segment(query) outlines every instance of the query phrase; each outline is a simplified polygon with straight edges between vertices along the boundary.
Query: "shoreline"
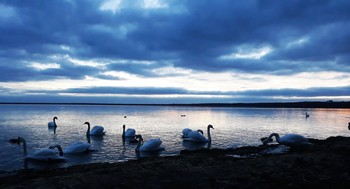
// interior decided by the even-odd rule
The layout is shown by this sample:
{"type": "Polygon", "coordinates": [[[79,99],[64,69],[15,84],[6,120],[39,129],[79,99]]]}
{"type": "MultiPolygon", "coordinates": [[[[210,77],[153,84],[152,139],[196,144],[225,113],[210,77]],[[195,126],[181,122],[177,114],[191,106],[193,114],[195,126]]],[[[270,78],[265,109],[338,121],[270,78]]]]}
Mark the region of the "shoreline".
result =
{"type": "Polygon", "coordinates": [[[74,166],[65,168],[38,170],[22,170],[13,175],[0,178],[0,188],[235,188],[304,188],[308,187],[327,188],[339,188],[350,187],[350,137],[342,137],[338,136],[328,138],[324,140],[310,139],[312,146],[307,149],[290,149],[287,153],[275,154],[263,153],[267,150],[276,149],[279,145],[255,146],[248,146],[232,149],[217,149],[192,151],[184,150],[177,156],[147,158],[119,163],[100,163],[74,166]]]}

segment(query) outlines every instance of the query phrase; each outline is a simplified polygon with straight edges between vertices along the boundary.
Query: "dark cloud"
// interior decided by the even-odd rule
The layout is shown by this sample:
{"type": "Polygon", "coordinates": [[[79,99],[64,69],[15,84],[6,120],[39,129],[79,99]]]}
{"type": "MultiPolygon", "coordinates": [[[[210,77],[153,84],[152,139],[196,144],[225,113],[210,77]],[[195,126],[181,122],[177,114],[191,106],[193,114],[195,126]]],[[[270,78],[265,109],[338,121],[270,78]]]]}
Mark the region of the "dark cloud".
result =
{"type": "MultiPolygon", "coordinates": [[[[322,1],[312,0],[299,0],[274,2],[262,0],[236,1],[227,0],[209,1],[195,1],[179,0],[163,1],[169,8],[145,9],[134,2],[142,3],[144,1],[123,1],[115,12],[100,9],[104,1],[89,0],[83,1],[61,0],[38,0],[33,2],[17,0],[4,0],[0,4],[0,82],[35,81],[63,78],[72,79],[81,79],[89,76],[103,79],[116,80],[121,78],[102,74],[106,71],[123,71],[143,77],[161,77],[165,74],[153,71],[163,67],[188,68],[194,71],[256,73],[262,74],[291,75],[296,73],[329,71],[350,72],[350,35],[349,31],[350,17],[350,2],[345,0],[326,0],[322,1]],[[222,58],[234,54],[247,54],[268,47],[271,52],[259,58],[222,58]],[[105,66],[94,67],[75,64],[72,59],[87,61],[93,60],[105,62],[105,66]],[[47,64],[59,64],[60,68],[39,70],[32,67],[32,63],[47,64]]],[[[65,92],[88,93],[117,93],[121,91],[127,94],[199,94],[188,90],[168,88],[130,88],[98,88],[70,89],[65,92]]],[[[308,96],[329,94],[330,96],[347,93],[337,88],[312,88],[307,91],[294,89],[237,92],[232,95],[250,95],[250,94],[296,96],[301,95],[308,96]],[[327,93],[318,89],[327,89],[327,93]]],[[[174,76],[179,73],[166,73],[174,76]]]]}

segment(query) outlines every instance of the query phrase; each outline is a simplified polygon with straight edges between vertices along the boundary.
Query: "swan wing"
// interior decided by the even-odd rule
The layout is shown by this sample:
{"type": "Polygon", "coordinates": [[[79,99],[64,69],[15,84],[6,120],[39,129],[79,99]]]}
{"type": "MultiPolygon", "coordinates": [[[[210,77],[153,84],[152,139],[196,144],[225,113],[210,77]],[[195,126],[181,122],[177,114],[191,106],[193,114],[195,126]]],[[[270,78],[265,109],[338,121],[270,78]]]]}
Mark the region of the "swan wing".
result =
{"type": "Polygon", "coordinates": [[[65,148],[63,152],[64,152],[64,154],[78,153],[82,153],[88,151],[89,151],[91,144],[84,142],[76,142],[72,144],[65,148]]]}
{"type": "Polygon", "coordinates": [[[200,132],[196,131],[193,131],[189,133],[188,137],[190,141],[205,142],[206,142],[209,140],[203,136],[200,132]]]}
{"type": "Polygon", "coordinates": [[[102,126],[95,126],[91,129],[90,134],[91,135],[103,135],[104,133],[104,127],[102,126]]]}
{"type": "Polygon", "coordinates": [[[134,137],[136,133],[135,129],[128,128],[125,132],[125,137],[134,137]]]}
{"type": "Polygon", "coordinates": [[[183,129],[182,133],[184,138],[187,137],[188,137],[189,133],[193,131],[192,130],[188,128],[184,128],[186,129],[183,129]]]}
{"type": "Polygon", "coordinates": [[[161,149],[160,146],[162,143],[163,142],[159,139],[150,139],[141,146],[140,151],[155,151],[161,149]]]}

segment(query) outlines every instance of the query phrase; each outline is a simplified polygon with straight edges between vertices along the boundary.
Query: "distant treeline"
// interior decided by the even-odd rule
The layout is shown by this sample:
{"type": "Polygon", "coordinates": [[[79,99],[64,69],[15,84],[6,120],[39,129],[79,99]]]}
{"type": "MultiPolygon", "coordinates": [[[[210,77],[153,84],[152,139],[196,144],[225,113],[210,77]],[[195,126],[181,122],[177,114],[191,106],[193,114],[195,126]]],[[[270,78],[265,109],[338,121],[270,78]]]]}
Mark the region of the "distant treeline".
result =
{"type": "Polygon", "coordinates": [[[206,107],[251,107],[272,108],[350,108],[350,101],[348,102],[338,102],[328,101],[326,102],[284,102],[278,103],[280,102],[264,103],[211,103],[191,104],[171,104],[174,106],[185,106],[206,107]]]}
{"type": "Polygon", "coordinates": [[[202,107],[243,107],[278,108],[350,108],[350,101],[343,101],[339,102],[331,101],[322,102],[318,101],[319,102],[311,101],[308,101],[304,102],[282,102],[260,103],[204,103],[182,104],[123,104],[117,103],[119,104],[113,103],[34,103],[36,102],[30,103],[7,102],[0,103],[1,104],[14,104],[33,105],[37,104],[38,105],[128,105],[151,106],[179,106],[202,107]]]}

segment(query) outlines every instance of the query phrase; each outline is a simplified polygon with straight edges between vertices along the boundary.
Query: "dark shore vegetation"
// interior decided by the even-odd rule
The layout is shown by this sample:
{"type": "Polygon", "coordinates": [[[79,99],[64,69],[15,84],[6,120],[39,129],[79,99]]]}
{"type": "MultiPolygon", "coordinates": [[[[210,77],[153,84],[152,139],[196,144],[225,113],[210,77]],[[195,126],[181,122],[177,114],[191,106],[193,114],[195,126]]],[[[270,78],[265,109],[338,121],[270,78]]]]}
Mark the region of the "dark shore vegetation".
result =
{"type": "Polygon", "coordinates": [[[325,140],[310,139],[312,146],[305,149],[292,149],[286,153],[280,154],[269,154],[265,151],[273,149],[278,145],[258,146],[249,146],[233,149],[217,149],[193,151],[182,151],[179,156],[151,158],[130,161],[122,163],[108,163],[81,165],[60,169],[38,170],[22,170],[13,175],[0,178],[0,188],[115,188],[318,188],[350,188],[350,137],[331,137],[325,140]]]}
{"type": "Polygon", "coordinates": [[[140,106],[179,106],[202,107],[245,107],[268,108],[350,108],[350,101],[324,101],[326,102],[320,101],[307,101],[303,102],[282,102],[260,103],[202,103],[180,104],[129,104],[107,103],[35,103],[37,102],[32,103],[10,102],[0,102],[0,104],[12,104],[33,105],[37,104],[40,105],[117,105],[140,106]]]}

